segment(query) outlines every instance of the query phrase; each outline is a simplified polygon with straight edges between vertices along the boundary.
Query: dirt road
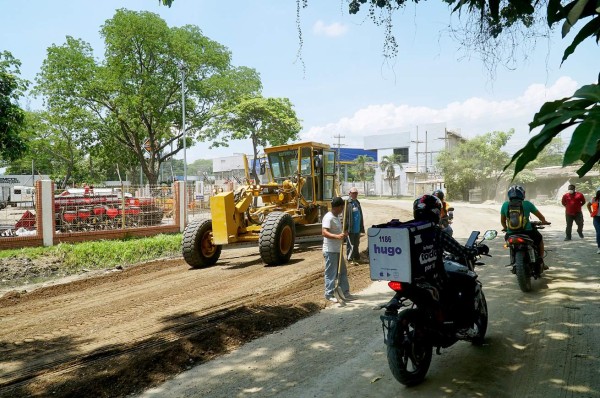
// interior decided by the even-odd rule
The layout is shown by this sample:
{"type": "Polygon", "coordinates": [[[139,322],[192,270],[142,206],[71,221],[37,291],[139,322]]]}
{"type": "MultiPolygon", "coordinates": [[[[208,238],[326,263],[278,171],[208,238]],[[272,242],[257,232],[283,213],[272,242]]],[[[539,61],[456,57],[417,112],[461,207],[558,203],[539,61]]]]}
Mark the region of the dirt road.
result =
{"type": "MultiPolygon", "coordinates": [[[[511,397],[600,397],[600,355],[596,343],[600,338],[600,286],[599,279],[600,255],[595,254],[591,223],[587,221],[584,241],[562,242],[563,209],[551,206],[540,209],[555,224],[544,233],[550,253],[547,263],[552,267],[529,295],[519,291],[514,276],[506,270],[507,257],[500,238],[490,243],[494,257],[478,270],[488,301],[491,322],[485,347],[476,348],[461,342],[434,358],[425,384],[407,390],[394,380],[387,366],[378,313],[370,309],[390,297],[384,282],[370,283],[366,264],[349,268],[353,291],[368,288],[359,294],[359,300],[342,308],[335,305],[324,308],[321,247],[305,247],[295,253],[290,264],[278,267],[265,267],[254,249],[224,251],[221,262],[207,269],[192,270],[179,259],[129,268],[124,271],[0,298],[0,396],[123,396],[153,385],[143,396],[210,397],[402,396],[511,397]],[[210,360],[260,334],[268,335],[216,360],[210,360]],[[316,314],[285,329],[281,328],[310,314],[316,314]],[[159,383],[186,369],[170,382],[159,383]]],[[[474,224],[479,229],[498,228],[498,206],[456,204],[455,238],[464,242],[474,224]]],[[[406,219],[408,202],[363,201],[368,225],[394,217],[406,219]]]]}

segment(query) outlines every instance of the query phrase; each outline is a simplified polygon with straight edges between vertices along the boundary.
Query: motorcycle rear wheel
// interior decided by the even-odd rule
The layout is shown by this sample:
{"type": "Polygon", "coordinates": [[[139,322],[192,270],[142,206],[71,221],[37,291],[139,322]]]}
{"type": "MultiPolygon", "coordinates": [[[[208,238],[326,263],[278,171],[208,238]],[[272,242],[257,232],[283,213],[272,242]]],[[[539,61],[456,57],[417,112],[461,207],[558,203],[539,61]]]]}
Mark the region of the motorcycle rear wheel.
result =
{"type": "Polygon", "coordinates": [[[530,292],[532,288],[531,283],[531,270],[527,262],[525,257],[525,253],[521,251],[517,251],[515,254],[515,261],[516,273],[518,282],[520,289],[524,292],[530,292]]]}
{"type": "Polygon", "coordinates": [[[487,302],[484,294],[482,290],[480,290],[478,295],[475,299],[475,312],[474,327],[477,332],[476,336],[472,340],[472,344],[477,345],[482,345],[487,331],[488,321],[488,313],[487,302]]]}
{"type": "Polygon", "coordinates": [[[400,313],[393,337],[394,345],[387,347],[387,356],[390,369],[394,377],[401,383],[406,386],[413,386],[419,384],[424,380],[429,368],[431,361],[433,348],[426,335],[425,326],[418,309],[408,309],[400,313]]]}

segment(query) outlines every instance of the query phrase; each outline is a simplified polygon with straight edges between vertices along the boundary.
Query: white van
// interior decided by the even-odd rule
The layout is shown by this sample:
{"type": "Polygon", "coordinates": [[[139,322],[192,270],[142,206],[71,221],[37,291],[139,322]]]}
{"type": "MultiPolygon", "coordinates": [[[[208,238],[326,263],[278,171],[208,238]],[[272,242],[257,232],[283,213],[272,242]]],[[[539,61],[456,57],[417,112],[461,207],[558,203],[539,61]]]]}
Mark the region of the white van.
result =
{"type": "Polygon", "coordinates": [[[7,205],[15,207],[34,207],[35,193],[35,188],[30,186],[20,186],[16,185],[10,187],[9,194],[6,203],[7,205]]]}

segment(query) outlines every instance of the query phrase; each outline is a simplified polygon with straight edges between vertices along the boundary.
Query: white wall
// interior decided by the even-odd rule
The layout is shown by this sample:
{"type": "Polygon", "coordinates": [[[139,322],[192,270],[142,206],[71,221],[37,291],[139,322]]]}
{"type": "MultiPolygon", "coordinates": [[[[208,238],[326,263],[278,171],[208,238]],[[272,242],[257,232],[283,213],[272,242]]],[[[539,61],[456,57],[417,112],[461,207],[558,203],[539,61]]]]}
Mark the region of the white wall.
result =
{"type": "Polygon", "coordinates": [[[213,159],[213,172],[225,172],[233,170],[244,170],[244,166],[243,155],[235,155],[231,156],[216,158],[213,159]]]}
{"type": "MultiPolygon", "coordinates": [[[[406,129],[392,129],[379,131],[383,134],[372,135],[364,138],[364,150],[377,150],[379,163],[383,157],[393,155],[393,148],[409,148],[409,161],[403,165],[403,170],[396,169],[396,175],[401,177],[399,184],[400,190],[399,195],[409,195],[408,183],[412,183],[412,178],[409,182],[406,174],[406,170],[435,173],[435,161],[437,154],[447,146],[446,123],[430,123],[416,126],[406,129]]],[[[375,177],[376,194],[387,195],[391,194],[388,182],[383,179],[382,171],[377,166],[375,177]]],[[[396,186],[393,194],[398,194],[396,186]]]]}

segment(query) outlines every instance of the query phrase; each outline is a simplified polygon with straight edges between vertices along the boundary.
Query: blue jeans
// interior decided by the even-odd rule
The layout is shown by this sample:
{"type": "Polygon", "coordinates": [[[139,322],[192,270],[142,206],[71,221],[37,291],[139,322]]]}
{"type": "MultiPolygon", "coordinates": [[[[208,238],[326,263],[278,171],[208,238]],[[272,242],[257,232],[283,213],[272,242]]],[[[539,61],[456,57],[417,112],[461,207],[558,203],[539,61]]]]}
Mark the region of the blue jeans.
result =
{"type": "Polygon", "coordinates": [[[600,248],[600,216],[596,216],[594,217],[593,218],[593,225],[595,229],[596,233],[596,237],[597,247],[600,248]]]}
{"type": "MultiPolygon", "coordinates": [[[[335,288],[335,281],[338,269],[338,265],[340,260],[340,253],[336,252],[322,252],[325,260],[325,297],[328,298],[333,297],[333,293],[335,288]]],[[[350,287],[349,286],[346,264],[342,256],[341,261],[342,259],[341,271],[339,281],[339,285],[344,293],[345,294],[349,294],[350,287]]]]}

